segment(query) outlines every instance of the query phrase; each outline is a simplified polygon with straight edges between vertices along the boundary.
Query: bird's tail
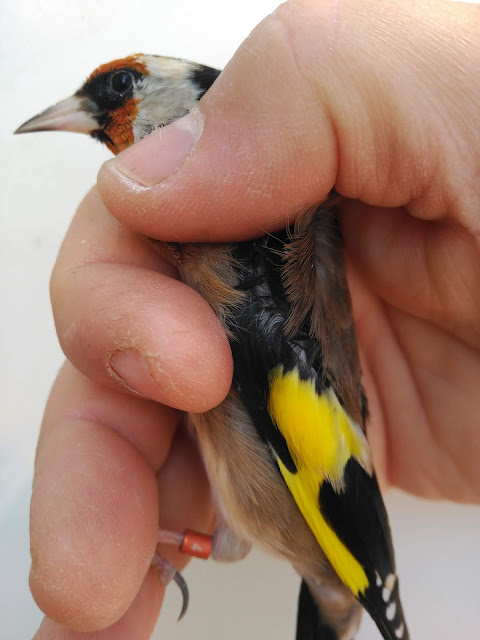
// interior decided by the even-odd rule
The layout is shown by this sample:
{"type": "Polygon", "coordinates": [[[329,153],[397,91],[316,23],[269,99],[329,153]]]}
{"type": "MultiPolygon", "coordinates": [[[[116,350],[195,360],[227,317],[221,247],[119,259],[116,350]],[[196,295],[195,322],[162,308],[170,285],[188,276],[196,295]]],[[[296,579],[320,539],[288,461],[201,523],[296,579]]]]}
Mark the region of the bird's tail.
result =
{"type": "Polygon", "coordinates": [[[399,591],[399,583],[398,579],[394,574],[390,574],[383,582],[378,573],[377,576],[371,575],[369,576],[371,587],[369,597],[365,598],[359,597],[360,601],[376,623],[382,635],[385,640],[409,640],[409,634],[403,612],[399,591]]]}
{"type": "Polygon", "coordinates": [[[298,603],[298,608],[296,640],[352,640],[358,628],[361,616],[361,607],[351,594],[324,584],[308,586],[306,579],[302,579],[298,603]]]}

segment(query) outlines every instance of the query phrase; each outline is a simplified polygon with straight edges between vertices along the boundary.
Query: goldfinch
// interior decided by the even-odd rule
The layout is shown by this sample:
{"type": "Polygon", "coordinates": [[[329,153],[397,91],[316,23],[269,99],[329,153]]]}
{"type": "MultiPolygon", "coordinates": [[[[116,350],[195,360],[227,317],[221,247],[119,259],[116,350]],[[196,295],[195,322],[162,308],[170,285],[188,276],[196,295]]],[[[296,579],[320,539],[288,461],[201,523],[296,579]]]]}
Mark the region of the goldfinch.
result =
{"type": "MultiPolygon", "coordinates": [[[[167,243],[183,281],[201,294],[219,317],[229,337],[234,363],[233,383],[228,397],[217,408],[200,415],[191,415],[217,508],[217,524],[211,541],[194,533],[159,532],[160,542],[178,542],[183,549],[222,560],[240,559],[255,544],[290,561],[301,577],[296,640],[352,640],[359,626],[362,607],[369,612],[385,640],[408,640],[409,636],[401,605],[389,523],[376,478],[365,430],[368,416],[342,254],[341,236],[333,196],[325,204],[304,214],[293,226],[252,241],[221,245],[167,243]]],[[[221,71],[184,60],[148,55],[134,55],[99,66],[73,95],[23,124],[16,133],[49,130],[63,130],[89,133],[116,154],[154,130],[186,114],[214,82],[221,71]]],[[[157,557],[159,568],[165,576],[170,568],[157,557]]]]}

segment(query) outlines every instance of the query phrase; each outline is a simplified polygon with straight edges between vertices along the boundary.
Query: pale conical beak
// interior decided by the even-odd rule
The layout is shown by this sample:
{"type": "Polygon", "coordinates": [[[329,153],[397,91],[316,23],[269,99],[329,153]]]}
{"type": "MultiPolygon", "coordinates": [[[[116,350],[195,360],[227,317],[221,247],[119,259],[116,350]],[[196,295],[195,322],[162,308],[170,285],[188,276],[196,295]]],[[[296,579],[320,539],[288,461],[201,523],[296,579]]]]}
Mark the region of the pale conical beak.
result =
{"type": "Polygon", "coordinates": [[[40,113],[23,124],[14,132],[15,134],[42,131],[66,131],[84,133],[88,134],[100,128],[98,123],[93,116],[86,111],[81,100],[76,96],[71,96],[40,113]]]}

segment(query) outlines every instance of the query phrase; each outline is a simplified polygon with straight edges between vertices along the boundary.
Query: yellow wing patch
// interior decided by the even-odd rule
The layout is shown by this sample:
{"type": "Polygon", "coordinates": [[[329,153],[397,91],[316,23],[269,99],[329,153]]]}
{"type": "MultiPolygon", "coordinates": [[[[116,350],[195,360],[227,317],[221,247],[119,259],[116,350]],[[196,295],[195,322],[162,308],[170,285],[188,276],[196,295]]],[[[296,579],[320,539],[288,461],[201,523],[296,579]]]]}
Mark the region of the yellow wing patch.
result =
{"type": "Polygon", "coordinates": [[[288,487],[311,530],[339,577],[351,590],[355,596],[364,593],[369,584],[368,579],[363,568],[334,532],[322,516],[318,506],[319,482],[307,471],[303,470],[294,474],[289,471],[277,457],[278,465],[288,487]]]}
{"type": "Polygon", "coordinates": [[[287,485],[310,528],[338,575],[356,596],[368,587],[369,582],[363,568],[324,519],[320,511],[318,498],[321,485],[326,480],[331,483],[336,491],[341,491],[344,485],[344,468],[350,457],[355,457],[366,470],[370,471],[371,467],[369,448],[365,436],[359,427],[351,420],[331,388],[321,395],[316,392],[314,380],[301,380],[296,369],[283,374],[283,367],[278,367],[270,373],[269,413],[286,440],[291,455],[298,473],[291,473],[278,458],[279,467],[287,485]]]}

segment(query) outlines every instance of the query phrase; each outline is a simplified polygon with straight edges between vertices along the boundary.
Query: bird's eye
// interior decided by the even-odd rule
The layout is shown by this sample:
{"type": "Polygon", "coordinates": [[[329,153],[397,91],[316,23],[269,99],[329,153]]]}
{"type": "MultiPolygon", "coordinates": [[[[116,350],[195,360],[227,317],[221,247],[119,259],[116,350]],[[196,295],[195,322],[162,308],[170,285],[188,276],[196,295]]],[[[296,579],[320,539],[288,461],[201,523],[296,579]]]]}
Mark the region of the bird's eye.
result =
{"type": "Polygon", "coordinates": [[[114,92],[118,94],[123,95],[130,91],[133,86],[134,80],[133,74],[130,72],[125,70],[121,70],[116,72],[111,76],[110,83],[110,87],[114,92]]]}

